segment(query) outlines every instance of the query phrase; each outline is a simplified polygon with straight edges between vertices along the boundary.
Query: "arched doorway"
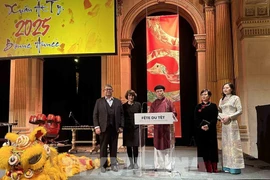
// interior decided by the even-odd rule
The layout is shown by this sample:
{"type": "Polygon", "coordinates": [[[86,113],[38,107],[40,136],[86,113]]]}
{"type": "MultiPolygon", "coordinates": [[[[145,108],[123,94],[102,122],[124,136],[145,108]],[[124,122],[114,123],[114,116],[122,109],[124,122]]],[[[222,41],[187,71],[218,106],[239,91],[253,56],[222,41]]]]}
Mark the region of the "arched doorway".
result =
{"type": "Polygon", "coordinates": [[[125,17],[122,32],[122,57],[131,60],[131,87],[137,91],[138,95],[138,101],[145,102],[147,98],[146,95],[146,58],[145,27],[145,19],[146,15],[161,15],[174,14],[178,13],[180,17],[180,49],[183,49],[180,54],[181,68],[180,66],[181,78],[181,102],[182,106],[181,110],[183,113],[181,117],[182,121],[182,138],[176,141],[176,145],[188,145],[193,134],[193,112],[194,108],[197,103],[197,89],[203,89],[200,87],[205,87],[205,78],[204,65],[205,57],[204,52],[205,47],[204,42],[205,38],[204,31],[204,23],[201,15],[191,3],[187,2],[183,2],[167,1],[159,4],[155,1],[150,1],[146,2],[140,2],[133,7],[125,17]],[[128,48],[133,47],[135,48],[132,50],[128,48]],[[187,48],[182,48],[185,46],[190,46],[187,48]]]}
{"type": "MultiPolygon", "coordinates": [[[[182,138],[176,140],[176,145],[188,145],[193,134],[193,112],[194,108],[197,103],[197,78],[196,58],[195,54],[196,50],[192,43],[194,34],[192,29],[188,22],[182,17],[179,18],[180,32],[180,67],[181,105],[182,138]]],[[[131,88],[137,92],[139,102],[147,102],[147,95],[146,62],[146,23],[144,18],[137,26],[134,31],[132,38],[134,43],[134,47],[131,52],[131,88]]],[[[172,13],[164,12],[161,12],[150,15],[166,15],[172,13]]],[[[147,141],[151,146],[151,140],[147,141]]],[[[144,112],[146,112],[146,108],[144,105],[144,112]]]]}
{"type": "MultiPolygon", "coordinates": [[[[191,2],[187,1],[183,1],[167,0],[162,3],[156,0],[148,0],[146,1],[141,1],[139,2],[131,8],[125,17],[123,21],[122,29],[121,34],[121,60],[126,61],[130,61],[131,53],[131,49],[134,47],[132,37],[134,31],[139,22],[143,19],[148,15],[159,12],[164,12],[177,13],[187,21],[191,27],[194,33],[194,44],[196,48],[197,74],[197,91],[206,87],[205,59],[205,25],[203,15],[191,2]]],[[[130,77],[126,77],[126,81],[130,81],[130,77]]]]}

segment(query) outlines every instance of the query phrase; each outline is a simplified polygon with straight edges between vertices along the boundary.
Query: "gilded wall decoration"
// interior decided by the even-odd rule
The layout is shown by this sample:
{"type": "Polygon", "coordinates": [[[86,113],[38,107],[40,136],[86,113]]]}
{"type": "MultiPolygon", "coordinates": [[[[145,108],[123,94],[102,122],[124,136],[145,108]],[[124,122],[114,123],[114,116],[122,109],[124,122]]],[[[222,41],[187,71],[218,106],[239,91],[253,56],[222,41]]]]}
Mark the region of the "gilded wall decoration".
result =
{"type": "Polygon", "coordinates": [[[253,4],[264,3],[268,3],[269,0],[246,0],[245,3],[246,4],[253,4]]]}
{"type": "Polygon", "coordinates": [[[117,0],[117,16],[121,16],[122,15],[123,1],[124,0],[117,0]]]}
{"type": "Polygon", "coordinates": [[[270,21],[269,17],[268,19],[253,19],[247,20],[249,19],[243,20],[238,22],[238,27],[241,33],[241,39],[248,37],[253,38],[251,37],[266,36],[270,36],[270,29],[269,27],[270,21]]]}
{"type": "Polygon", "coordinates": [[[269,10],[270,4],[270,0],[245,0],[244,4],[245,14],[246,17],[256,17],[269,16],[269,10]]]}
{"type": "Polygon", "coordinates": [[[246,7],[245,10],[245,16],[255,16],[255,7],[246,7]]]}
{"type": "Polygon", "coordinates": [[[268,15],[268,11],[267,13],[268,9],[267,6],[259,6],[261,7],[257,7],[257,15],[261,16],[265,16],[268,15]]]}

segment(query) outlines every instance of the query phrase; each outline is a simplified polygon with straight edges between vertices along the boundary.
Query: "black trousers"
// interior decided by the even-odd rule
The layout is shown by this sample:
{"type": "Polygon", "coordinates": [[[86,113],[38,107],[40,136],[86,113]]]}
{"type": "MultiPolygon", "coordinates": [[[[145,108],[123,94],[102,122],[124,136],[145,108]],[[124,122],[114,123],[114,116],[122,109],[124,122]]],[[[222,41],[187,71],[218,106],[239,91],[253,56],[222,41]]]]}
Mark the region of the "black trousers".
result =
{"type": "Polygon", "coordinates": [[[100,141],[100,167],[107,167],[107,159],[108,155],[107,148],[109,144],[110,157],[111,165],[112,166],[116,165],[116,163],[117,148],[118,140],[118,133],[114,127],[110,125],[110,126],[107,127],[105,132],[102,132],[99,137],[100,141]]]}

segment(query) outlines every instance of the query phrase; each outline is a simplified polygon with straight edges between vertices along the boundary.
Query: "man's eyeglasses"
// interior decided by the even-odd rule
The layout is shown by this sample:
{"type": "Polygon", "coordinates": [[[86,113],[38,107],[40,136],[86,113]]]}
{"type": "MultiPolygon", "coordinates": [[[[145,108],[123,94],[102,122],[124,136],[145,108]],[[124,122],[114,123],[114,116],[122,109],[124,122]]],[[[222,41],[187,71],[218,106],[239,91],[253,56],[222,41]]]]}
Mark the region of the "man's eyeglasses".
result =
{"type": "Polygon", "coordinates": [[[106,91],[112,91],[112,89],[103,89],[106,91]]]}
{"type": "Polygon", "coordinates": [[[208,94],[202,94],[199,96],[208,96],[208,94]]]}

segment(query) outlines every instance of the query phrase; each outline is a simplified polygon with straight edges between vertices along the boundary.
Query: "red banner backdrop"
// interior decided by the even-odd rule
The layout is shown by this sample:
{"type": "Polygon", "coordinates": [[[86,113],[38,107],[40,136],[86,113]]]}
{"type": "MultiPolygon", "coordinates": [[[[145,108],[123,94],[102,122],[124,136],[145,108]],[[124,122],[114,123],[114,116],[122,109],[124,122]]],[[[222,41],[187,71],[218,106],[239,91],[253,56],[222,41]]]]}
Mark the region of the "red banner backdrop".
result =
{"type": "MultiPolygon", "coordinates": [[[[170,15],[168,16],[151,16],[147,17],[146,21],[147,47],[147,89],[148,107],[150,107],[151,103],[155,100],[156,96],[155,97],[154,87],[159,84],[165,86],[165,96],[171,100],[172,100],[177,111],[178,122],[175,122],[175,137],[179,138],[182,136],[181,129],[181,123],[180,100],[180,83],[179,50],[179,20],[178,15],[170,15]]],[[[148,137],[152,136],[151,128],[148,128],[148,137]]]]}

